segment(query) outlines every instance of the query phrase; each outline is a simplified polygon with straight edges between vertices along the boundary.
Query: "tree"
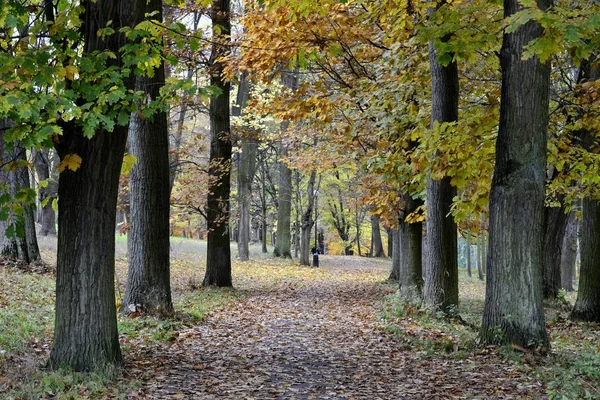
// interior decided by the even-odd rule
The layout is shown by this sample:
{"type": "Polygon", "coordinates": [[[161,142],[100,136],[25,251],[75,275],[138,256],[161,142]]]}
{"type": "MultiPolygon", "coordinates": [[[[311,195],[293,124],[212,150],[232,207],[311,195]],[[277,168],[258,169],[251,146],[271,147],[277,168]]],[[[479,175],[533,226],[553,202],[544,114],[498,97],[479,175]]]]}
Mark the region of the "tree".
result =
{"type": "Polygon", "coordinates": [[[546,299],[552,299],[557,297],[561,284],[560,274],[561,269],[562,249],[562,244],[564,239],[568,217],[563,206],[553,207],[547,206],[544,211],[545,222],[542,279],[542,285],[543,297],[546,299]]]}
{"type": "Polygon", "coordinates": [[[51,153],[44,148],[39,150],[33,150],[33,164],[38,178],[40,182],[40,186],[38,196],[41,207],[39,221],[41,225],[39,233],[42,236],[52,236],[56,235],[56,219],[53,202],[56,198],[58,184],[50,172],[56,167],[53,162],[51,153]]]}
{"type": "MultiPolygon", "coordinates": [[[[585,321],[600,322],[600,205],[600,201],[596,197],[588,196],[583,199],[582,204],[581,239],[581,260],[579,285],[577,299],[571,314],[572,319],[585,321]]],[[[595,55],[583,61],[579,71],[578,83],[583,84],[600,80],[600,68],[597,63],[595,55]]],[[[595,125],[589,124],[587,128],[582,128],[577,133],[585,150],[594,151],[594,144],[597,131],[595,125]]]]}
{"type": "Polygon", "coordinates": [[[18,215],[14,215],[12,223],[12,233],[6,231],[11,226],[3,221],[0,225],[0,254],[12,258],[20,260],[28,264],[40,260],[40,256],[35,227],[35,217],[31,197],[27,196],[33,192],[30,187],[29,172],[27,166],[25,149],[20,143],[15,142],[10,145],[5,140],[5,131],[14,124],[8,120],[0,120],[0,163],[2,170],[0,174],[0,184],[5,187],[0,187],[0,194],[7,195],[15,201],[14,205],[20,211],[18,215]]]}
{"type": "Polygon", "coordinates": [[[312,228],[314,224],[313,211],[317,188],[320,186],[316,181],[316,172],[312,171],[310,175],[307,186],[307,197],[308,201],[305,209],[303,212],[301,223],[301,239],[300,262],[301,265],[311,266],[311,261],[309,257],[311,241],[310,242],[312,228]]]}
{"type": "Polygon", "coordinates": [[[400,284],[401,294],[405,299],[419,302],[423,296],[423,279],[422,256],[422,236],[423,228],[421,220],[414,215],[423,204],[422,199],[414,198],[408,194],[404,194],[404,209],[400,216],[399,240],[400,264],[400,284]]]}
{"type": "MultiPolygon", "coordinates": [[[[169,144],[167,116],[166,111],[159,111],[150,118],[142,117],[141,113],[133,113],[130,118],[129,135],[129,152],[136,160],[130,173],[130,228],[128,232],[128,254],[129,264],[125,294],[122,304],[122,311],[126,313],[139,311],[159,315],[170,315],[173,311],[170,283],[170,228],[169,223],[170,203],[169,144]]],[[[160,97],[160,90],[165,86],[165,69],[163,61],[155,71],[152,77],[140,76],[136,78],[136,90],[142,91],[152,102],[160,97]]],[[[162,22],[162,0],[153,0],[146,3],[146,13],[150,13],[158,22],[162,22]]]]}
{"type": "MultiPolygon", "coordinates": [[[[545,347],[549,346],[544,317],[541,283],[543,234],[543,212],[545,191],[546,151],[546,134],[548,118],[550,63],[541,61],[537,56],[523,60],[523,47],[543,34],[543,28],[536,21],[529,21],[515,30],[508,30],[504,33],[500,59],[502,71],[502,82],[499,131],[496,146],[496,160],[490,198],[489,251],[484,314],[480,335],[483,343],[512,343],[523,346],[538,345],[545,347]]],[[[504,14],[507,18],[518,12],[522,7],[517,0],[504,0],[504,14]]],[[[546,0],[538,0],[536,5],[545,11],[551,3],[546,0]]]]}
{"type": "MultiPolygon", "coordinates": [[[[427,272],[425,276],[425,302],[437,309],[447,312],[458,307],[458,278],[457,227],[451,212],[451,206],[456,193],[456,188],[452,186],[450,177],[435,178],[430,175],[427,179],[427,222],[426,226],[429,247],[427,253],[427,272]]],[[[435,129],[441,125],[458,120],[459,83],[457,62],[453,61],[443,66],[439,61],[434,42],[429,44],[432,93],[431,120],[431,129],[435,129]]]]}
{"type": "MultiPolygon", "coordinates": [[[[292,200],[292,172],[285,159],[288,154],[288,148],[282,139],[280,146],[281,159],[279,166],[279,194],[277,212],[276,241],[274,251],[274,256],[285,258],[291,258],[291,222],[292,200]]],[[[297,90],[298,82],[296,71],[292,72],[284,71],[281,76],[282,84],[293,91],[297,90]]],[[[289,125],[289,121],[285,121],[281,123],[281,129],[282,133],[286,131],[289,125]]]]}
{"type": "Polygon", "coordinates": [[[564,240],[562,244],[561,257],[561,287],[570,292],[574,290],[573,283],[575,276],[575,268],[577,253],[577,227],[578,225],[574,210],[568,213],[567,227],[565,231],[564,240]]]}
{"type": "Polygon", "coordinates": [[[230,13],[230,0],[214,0],[211,9],[213,44],[209,69],[211,86],[218,88],[219,93],[210,97],[210,124],[211,136],[209,174],[209,189],[207,199],[207,223],[208,227],[207,248],[207,266],[203,286],[213,285],[221,287],[232,286],[229,229],[230,176],[231,170],[232,142],[230,127],[230,111],[229,107],[230,89],[230,84],[223,75],[223,63],[222,58],[230,52],[228,36],[231,32],[230,13]]]}
{"type": "Polygon", "coordinates": [[[372,254],[375,257],[385,257],[381,235],[379,220],[379,216],[375,215],[371,215],[372,239],[372,245],[373,249],[372,254]]]}
{"type": "MultiPolygon", "coordinates": [[[[238,230],[238,253],[241,261],[247,261],[249,257],[250,227],[250,204],[252,193],[252,184],[256,170],[256,154],[258,144],[254,138],[247,137],[248,133],[244,131],[244,123],[241,122],[242,131],[241,144],[241,152],[238,157],[238,191],[239,207],[238,230]]],[[[237,117],[241,117],[247,104],[250,87],[246,73],[241,73],[240,78],[236,102],[235,106],[232,111],[232,116],[237,117]]]]}

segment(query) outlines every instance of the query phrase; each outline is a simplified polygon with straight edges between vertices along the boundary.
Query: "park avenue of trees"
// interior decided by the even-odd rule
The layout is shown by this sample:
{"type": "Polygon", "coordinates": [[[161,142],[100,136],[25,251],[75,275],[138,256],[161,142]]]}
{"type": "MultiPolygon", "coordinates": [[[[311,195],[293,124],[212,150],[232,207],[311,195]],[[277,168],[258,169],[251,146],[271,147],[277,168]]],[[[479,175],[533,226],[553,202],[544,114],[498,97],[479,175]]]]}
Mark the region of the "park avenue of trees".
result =
{"type": "Polygon", "coordinates": [[[273,256],[311,265],[311,247],[333,254],[392,258],[391,277],[403,302],[417,304],[435,315],[460,317],[459,264],[485,282],[485,302],[478,343],[551,351],[543,304],[578,286],[577,299],[569,316],[573,321],[600,322],[600,183],[598,136],[600,132],[600,6],[597,1],[528,0],[434,2],[262,0],[141,1],[7,0],[0,3],[0,222],[2,255],[31,263],[40,262],[37,236],[57,235],[55,326],[48,367],[87,371],[124,363],[117,325],[117,315],[146,314],[168,319],[177,311],[172,301],[169,244],[170,236],[207,240],[206,270],[202,286],[233,287],[232,259],[251,260],[250,244],[273,245],[273,256]],[[123,302],[115,308],[115,235],[127,233],[128,271],[123,302]],[[230,241],[237,241],[238,254],[230,252],[230,241]]]}

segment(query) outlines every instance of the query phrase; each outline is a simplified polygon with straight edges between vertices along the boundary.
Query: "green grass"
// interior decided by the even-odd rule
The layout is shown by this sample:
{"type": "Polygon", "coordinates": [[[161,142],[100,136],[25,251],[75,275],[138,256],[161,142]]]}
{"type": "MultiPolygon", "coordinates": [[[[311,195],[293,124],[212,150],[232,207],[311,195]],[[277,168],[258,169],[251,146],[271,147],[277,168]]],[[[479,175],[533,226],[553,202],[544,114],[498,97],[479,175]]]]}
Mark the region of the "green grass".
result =
{"type": "Polygon", "coordinates": [[[9,270],[0,272],[0,364],[4,354],[14,353],[19,354],[29,349],[33,341],[40,338],[49,337],[54,324],[54,289],[55,285],[53,277],[17,273],[9,270]]]}

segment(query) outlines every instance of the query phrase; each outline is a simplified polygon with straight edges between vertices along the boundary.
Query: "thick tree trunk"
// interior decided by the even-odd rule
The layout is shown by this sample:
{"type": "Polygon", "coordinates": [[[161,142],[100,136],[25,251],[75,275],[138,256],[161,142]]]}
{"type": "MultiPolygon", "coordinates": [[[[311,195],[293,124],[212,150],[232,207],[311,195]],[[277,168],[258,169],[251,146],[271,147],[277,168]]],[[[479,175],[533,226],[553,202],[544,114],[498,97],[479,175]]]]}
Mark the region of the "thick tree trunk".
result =
{"type": "Polygon", "coordinates": [[[571,319],[592,322],[600,322],[600,202],[596,200],[591,200],[587,197],[583,201],[583,205],[581,229],[581,268],[577,299],[571,314],[571,319]]]}
{"type": "Polygon", "coordinates": [[[575,274],[575,268],[577,253],[577,219],[574,212],[572,210],[568,215],[568,220],[562,245],[561,258],[561,287],[570,292],[574,290],[573,285],[575,274]]]}
{"type": "MultiPolygon", "coordinates": [[[[127,313],[139,311],[159,315],[168,315],[173,313],[170,283],[170,235],[169,226],[170,204],[169,143],[167,117],[166,112],[157,112],[151,119],[142,119],[138,114],[133,113],[130,120],[129,135],[129,152],[137,158],[130,175],[130,228],[128,232],[128,248],[129,266],[124,299],[122,303],[122,312],[127,313]]],[[[142,91],[153,100],[160,95],[159,91],[165,85],[165,72],[163,63],[155,72],[153,77],[136,77],[136,90],[142,91]]],[[[162,0],[150,0],[147,4],[147,12],[158,12],[153,16],[162,22],[162,0]]]]}
{"type": "Polygon", "coordinates": [[[52,180],[50,172],[53,167],[50,158],[48,150],[42,149],[33,151],[33,163],[39,181],[48,181],[47,186],[39,188],[38,198],[40,202],[40,223],[41,227],[39,233],[42,236],[56,236],[56,218],[52,203],[56,198],[58,187],[56,182],[52,180]]]}
{"type": "MultiPolygon", "coordinates": [[[[485,305],[481,333],[481,342],[487,344],[511,343],[523,346],[549,346],[542,303],[542,269],[543,263],[545,176],[550,70],[550,63],[543,64],[536,58],[522,59],[523,47],[543,33],[543,27],[532,21],[512,33],[505,33],[501,52],[502,86],[499,130],[496,147],[496,161],[490,199],[489,247],[485,305]]],[[[504,0],[505,18],[517,12],[521,7],[518,0],[504,0]]],[[[549,6],[549,0],[537,0],[538,5],[544,10],[549,6]]]]}
{"type": "Polygon", "coordinates": [[[375,215],[371,215],[372,239],[372,248],[373,246],[372,255],[375,257],[385,257],[381,235],[379,220],[379,216],[375,215]]]}
{"type": "Polygon", "coordinates": [[[307,187],[308,202],[307,207],[303,214],[301,229],[301,240],[300,263],[302,265],[310,266],[311,264],[310,256],[311,240],[311,231],[314,224],[313,213],[315,190],[316,172],[311,172],[307,187]]]}
{"type": "Polygon", "coordinates": [[[422,251],[422,234],[423,228],[422,223],[418,222],[412,223],[407,223],[404,218],[414,212],[418,207],[423,205],[423,201],[419,199],[414,199],[409,195],[405,195],[405,209],[400,218],[399,238],[400,252],[400,280],[401,294],[404,299],[420,302],[423,296],[422,251]]]}
{"type": "Polygon", "coordinates": [[[565,233],[568,218],[563,207],[545,207],[544,211],[545,217],[545,226],[543,256],[542,285],[543,295],[545,299],[553,299],[557,297],[561,284],[560,277],[561,259],[562,245],[565,233]]]}
{"type": "Polygon", "coordinates": [[[204,286],[215,285],[221,287],[232,286],[229,226],[230,178],[231,168],[232,144],[230,128],[230,110],[229,106],[230,90],[230,83],[223,77],[223,70],[224,66],[220,58],[230,53],[229,43],[226,37],[230,34],[231,27],[229,14],[230,10],[230,0],[215,0],[212,4],[211,13],[213,28],[213,46],[210,69],[211,85],[220,89],[221,93],[217,96],[211,97],[210,106],[210,122],[211,138],[209,176],[209,187],[207,199],[207,226],[208,230],[207,247],[207,262],[206,272],[203,283],[204,286]]]}
{"type": "MultiPolygon", "coordinates": [[[[450,183],[450,178],[446,177],[440,180],[435,180],[429,175],[427,182],[427,234],[429,247],[427,253],[427,271],[425,283],[425,302],[437,310],[447,312],[458,307],[458,277],[457,226],[451,214],[451,206],[457,190],[450,183]]],[[[435,123],[452,122],[458,120],[458,108],[459,92],[458,69],[455,61],[444,67],[436,61],[437,53],[432,42],[429,49],[431,75],[432,81],[432,105],[431,126],[432,130],[435,123]]]]}
{"type": "MultiPolygon", "coordinates": [[[[292,258],[291,253],[291,225],[292,179],[292,172],[284,161],[281,160],[279,170],[279,193],[277,214],[276,237],[276,242],[274,252],[275,257],[292,258]]],[[[287,148],[281,144],[281,153],[282,157],[287,156],[287,148]]]]}
{"type": "MultiPolygon", "coordinates": [[[[241,141],[241,152],[238,159],[238,190],[239,208],[238,231],[237,239],[238,247],[238,253],[240,261],[245,261],[249,260],[250,226],[251,221],[250,214],[250,204],[252,196],[252,184],[256,170],[256,161],[257,143],[254,139],[242,136],[241,141]]],[[[246,73],[241,73],[237,96],[236,104],[232,111],[232,115],[237,117],[242,116],[248,100],[249,92],[249,84],[246,73]]]]}
{"type": "Polygon", "coordinates": [[[79,127],[68,125],[57,147],[60,158],[73,153],[78,154],[83,159],[80,168],[75,172],[66,170],[62,173],[59,182],[57,283],[56,288],[56,316],[53,348],[50,357],[50,364],[54,369],[65,365],[76,370],[93,370],[107,363],[119,363],[121,359],[117,330],[114,283],[116,204],[121,166],[127,134],[127,128],[117,126],[113,132],[100,131],[91,139],[85,138],[79,127]]]}
{"type": "Polygon", "coordinates": [[[392,259],[392,268],[389,279],[395,281],[400,282],[400,269],[401,271],[400,262],[400,234],[399,229],[390,229],[388,233],[389,237],[391,237],[391,240],[393,248],[391,259],[392,259]]]}

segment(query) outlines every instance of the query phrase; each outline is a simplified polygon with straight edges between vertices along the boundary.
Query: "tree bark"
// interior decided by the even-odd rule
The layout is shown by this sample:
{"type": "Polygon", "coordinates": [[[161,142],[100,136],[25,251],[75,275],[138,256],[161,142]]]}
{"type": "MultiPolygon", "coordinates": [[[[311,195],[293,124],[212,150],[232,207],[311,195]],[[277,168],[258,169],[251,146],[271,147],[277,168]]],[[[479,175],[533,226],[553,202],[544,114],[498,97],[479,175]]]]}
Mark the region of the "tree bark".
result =
{"type": "Polygon", "coordinates": [[[400,255],[400,278],[401,296],[407,300],[420,302],[423,296],[422,251],[422,235],[423,227],[421,222],[409,223],[404,219],[423,205],[423,201],[419,199],[414,199],[408,194],[404,195],[405,205],[405,211],[400,215],[399,244],[401,246],[400,255]]]}
{"type": "Polygon", "coordinates": [[[375,257],[385,257],[381,235],[379,220],[379,216],[375,215],[371,215],[372,239],[372,244],[373,248],[372,255],[375,257]]]}
{"type": "Polygon", "coordinates": [[[567,216],[563,206],[559,207],[545,207],[544,211],[545,219],[545,225],[543,258],[542,283],[543,297],[546,299],[553,299],[557,297],[561,284],[560,278],[562,245],[564,239],[567,222],[567,216]]]}
{"type": "Polygon", "coordinates": [[[561,287],[570,292],[574,290],[573,285],[575,274],[575,266],[577,254],[577,219],[574,212],[572,210],[568,215],[568,220],[562,245],[561,258],[561,287]]]}
{"type": "Polygon", "coordinates": [[[571,319],[576,320],[592,322],[600,322],[600,202],[597,200],[592,200],[586,198],[582,201],[583,205],[581,229],[581,267],[577,299],[571,314],[571,319]]]}
{"type": "MultiPolygon", "coordinates": [[[[480,334],[482,343],[487,344],[511,343],[523,346],[549,346],[542,303],[542,272],[543,260],[545,179],[550,70],[550,63],[542,64],[535,56],[526,61],[522,59],[523,48],[532,40],[541,36],[543,28],[532,20],[514,32],[504,34],[500,58],[502,73],[502,86],[499,130],[496,147],[496,161],[490,199],[489,252],[488,251],[486,294],[483,320],[480,334]]],[[[519,0],[504,0],[504,17],[511,16],[521,8],[519,0]]],[[[537,0],[538,6],[544,10],[551,4],[546,0],[537,0]]]]}
{"type": "MultiPolygon", "coordinates": [[[[457,226],[451,214],[451,207],[453,199],[456,195],[456,188],[451,185],[449,177],[445,177],[440,180],[435,180],[428,175],[427,184],[427,234],[429,247],[427,254],[427,271],[425,283],[425,302],[437,310],[447,312],[458,307],[458,265],[457,242],[457,226]]],[[[432,82],[432,105],[431,126],[432,130],[435,123],[452,122],[458,120],[459,81],[458,76],[458,70],[456,62],[451,62],[446,67],[436,62],[437,54],[432,41],[429,46],[430,67],[432,82]]]]}
{"type": "MultiPolygon", "coordinates": [[[[600,205],[599,201],[588,197],[583,199],[582,204],[581,239],[580,246],[581,258],[579,283],[577,299],[571,314],[571,319],[592,322],[600,322],[600,205]]],[[[596,57],[591,57],[590,60],[585,60],[582,64],[579,72],[578,83],[595,81],[600,79],[600,69],[594,61],[596,57]]],[[[594,136],[589,130],[583,129],[576,133],[581,139],[585,150],[594,151],[594,136]]]]}
{"type": "MultiPolygon", "coordinates": [[[[129,132],[129,152],[137,158],[130,175],[130,228],[128,232],[128,251],[129,265],[125,293],[121,309],[125,314],[140,311],[161,316],[173,314],[170,281],[170,228],[169,224],[170,210],[169,135],[166,111],[159,111],[151,118],[142,118],[136,113],[131,114],[129,132]]],[[[153,100],[160,96],[160,89],[165,85],[165,71],[163,62],[157,69],[153,77],[136,77],[136,90],[142,91],[153,100]]],[[[150,0],[146,5],[146,13],[155,12],[154,18],[162,22],[162,0],[150,0]]]]}
{"type": "Polygon", "coordinates": [[[465,233],[466,243],[466,256],[467,272],[469,277],[472,277],[472,273],[471,252],[471,235],[470,231],[467,230],[466,235],[465,233]]]}
{"type": "Polygon", "coordinates": [[[478,278],[483,281],[484,279],[484,265],[483,267],[485,257],[484,242],[484,232],[482,231],[477,237],[477,264],[478,278]]]}
{"type": "MultiPolygon", "coordinates": [[[[256,169],[256,160],[257,144],[255,140],[249,137],[242,136],[241,141],[241,151],[238,161],[238,190],[239,208],[238,231],[237,241],[238,243],[238,253],[240,261],[245,261],[249,260],[250,225],[250,204],[252,196],[252,185],[256,169]]],[[[241,73],[237,96],[236,105],[232,111],[232,115],[238,117],[242,116],[248,100],[249,94],[249,83],[247,77],[247,73],[241,73]]]]}
{"type": "Polygon", "coordinates": [[[229,106],[230,90],[230,83],[224,79],[223,72],[224,66],[221,58],[230,53],[229,41],[228,36],[231,30],[229,0],[214,0],[212,4],[211,13],[213,28],[213,46],[210,63],[211,85],[220,89],[221,93],[216,96],[212,96],[210,102],[210,121],[211,139],[209,173],[209,187],[207,199],[207,225],[208,229],[207,246],[207,264],[203,285],[207,286],[212,285],[223,287],[232,286],[231,267],[231,256],[229,232],[229,211],[232,144],[230,126],[230,110],[229,106]]]}
{"type": "Polygon", "coordinates": [[[400,234],[399,229],[393,228],[395,229],[390,229],[388,234],[391,238],[391,242],[393,243],[393,249],[391,259],[392,257],[392,268],[389,279],[395,281],[400,282],[400,234]]]}
{"type": "Polygon", "coordinates": [[[301,240],[300,263],[302,265],[311,266],[310,254],[311,240],[310,242],[312,228],[314,224],[313,213],[315,193],[316,172],[311,172],[307,187],[307,195],[308,202],[307,207],[304,211],[302,219],[301,232],[301,240]]]}
{"type": "MultiPolygon", "coordinates": [[[[18,234],[8,238],[4,233],[8,225],[4,220],[0,225],[0,254],[12,258],[20,260],[28,264],[40,260],[40,256],[35,227],[35,214],[33,205],[25,201],[20,203],[22,210],[21,214],[14,222],[22,227],[17,232],[18,234]]],[[[16,200],[17,195],[30,188],[29,171],[24,165],[17,165],[16,168],[6,172],[3,168],[0,174],[0,183],[5,184],[8,190],[8,194],[11,198],[16,200]]],[[[26,151],[19,142],[14,142],[11,150],[7,150],[7,144],[4,139],[5,132],[12,124],[5,119],[0,122],[0,165],[4,166],[7,162],[26,162],[26,151]]]]}
{"type": "MultiPolygon", "coordinates": [[[[292,258],[291,253],[291,223],[292,189],[292,170],[287,166],[286,162],[282,160],[279,166],[279,193],[277,214],[276,237],[274,252],[275,257],[292,258]]],[[[285,145],[281,144],[281,155],[284,159],[287,155],[287,149],[285,145]]]]}
{"type": "Polygon", "coordinates": [[[48,150],[43,149],[39,150],[33,150],[33,163],[39,181],[48,181],[47,185],[39,189],[38,197],[41,209],[40,216],[40,223],[41,227],[39,233],[42,236],[55,236],[57,232],[56,229],[56,218],[52,203],[56,198],[58,187],[57,182],[52,179],[50,171],[53,168],[48,150]]]}

